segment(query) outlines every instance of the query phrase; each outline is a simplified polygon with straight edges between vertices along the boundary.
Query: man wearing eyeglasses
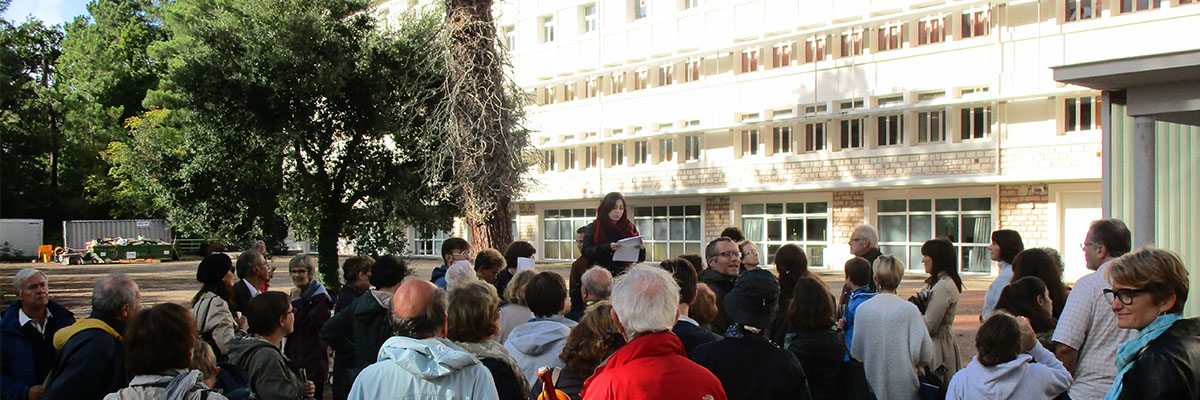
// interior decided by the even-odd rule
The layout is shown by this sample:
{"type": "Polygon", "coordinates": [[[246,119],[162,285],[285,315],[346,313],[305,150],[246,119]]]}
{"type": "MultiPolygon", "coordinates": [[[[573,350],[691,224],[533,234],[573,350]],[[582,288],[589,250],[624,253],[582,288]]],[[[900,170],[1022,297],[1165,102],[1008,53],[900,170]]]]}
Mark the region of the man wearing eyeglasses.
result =
{"type": "Polygon", "coordinates": [[[243,312],[246,305],[248,305],[250,300],[269,289],[269,282],[275,271],[275,267],[270,266],[263,255],[255,250],[241,252],[236,262],[236,271],[241,280],[233,285],[233,301],[230,307],[232,312],[243,312]]]}
{"type": "Polygon", "coordinates": [[[1095,271],[1079,279],[1069,295],[1051,340],[1057,343],[1056,356],[1074,376],[1074,381],[1068,392],[1071,399],[1103,399],[1111,387],[1117,373],[1114,362],[1119,344],[1135,335],[1137,330],[1118,328],[1117,319],[1103,293],[1110,286],[1103,277],[1111,261],[1130,251],[1131,245],[1131,232],[1121,220],[1109,218],[1094,221],[1091,225],[1084,243],[1081,247],[1084,253],[1087,267],[1095,271]]]}
{"type": "Polygon", "coordinates": [[[731,238],[721,237],[710,242],[706,248],[705,253],[708,268],[699,274],[699,281],[706,284],[716,293],[716,302],[718,309],[718,315],[710,322],[710,329],[715,333],[723,336],[727,328],[731,323],[730,319],[726,312],[723,302],[725,295],[732,290],[739,271],[741,254],[737,245],[731,238]]]}
{"type": "Polygon", "coordinates": [[[432,271],[430,281],[440,288],[446,290],[447,283],[445,277],[449,267],[456,262],[461,261],[468,261],[472,257],[470,244],[462,238],[452,237],[442,242],[441,253],[444,263],[432,271]]]}

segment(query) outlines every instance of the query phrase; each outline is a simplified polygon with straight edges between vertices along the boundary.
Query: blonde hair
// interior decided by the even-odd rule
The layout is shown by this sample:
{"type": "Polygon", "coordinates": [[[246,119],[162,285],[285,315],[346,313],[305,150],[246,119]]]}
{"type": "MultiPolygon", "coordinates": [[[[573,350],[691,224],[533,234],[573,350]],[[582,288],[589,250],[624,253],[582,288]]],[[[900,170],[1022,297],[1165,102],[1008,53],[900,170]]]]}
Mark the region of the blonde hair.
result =
{"type": "Polygon", "coordinates": [[[202,340],[198,340],[193,353],[192,364],[192,368],[200,371],[203,379],[209,379],[219,371],[214,352],[209,344],[202,340]]]}
{"type": "Polygon", "coordinates": [[[1146,246],[1134,252],[1124,255],[1112,262],[1106,271],[1106,280],[1111,284],[1115,282],[1148,290],[1152,295],[1156,303],[1161,302],[1174,295],[1176,304],[1167,312],[1177,314],[1182,312],[1188,296],[1189,284],[1189,273],[1179,256],[1170,250],[1155,248],[1151,246],[1146,246]]]}
{"type": "Polygon", "coordinates": [[[897,289],[904,275],[904,263],[898,257],[891,255],[882,255],[877,258],[872,267],[874,276],[882,290],[886,290],[893,291],[897,289]]]}
{"type": "Polygon", "coordinates": [[[527,269],[519,272],[514,276],[506,287],[504,293],[504,299],[508,302],[524,306],[526,305],[525,292],[525,288],[536,274],[535,270],[527,269]]]}

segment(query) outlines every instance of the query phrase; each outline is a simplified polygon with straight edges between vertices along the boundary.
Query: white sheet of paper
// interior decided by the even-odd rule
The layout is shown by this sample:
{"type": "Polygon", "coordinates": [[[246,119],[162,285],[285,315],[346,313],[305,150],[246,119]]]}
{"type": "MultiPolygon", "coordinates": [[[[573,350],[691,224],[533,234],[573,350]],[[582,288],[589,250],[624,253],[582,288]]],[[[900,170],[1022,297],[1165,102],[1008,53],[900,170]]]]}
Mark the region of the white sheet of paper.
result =
{"type": "Polygon", "coordinates": [[[640,250],[637,246],[643,243],[641,235],[622,239],[617,241],[621,246],[613,254],[612,260],[618,262],[638,262],[640,250]]]}
{"type": "Polygon", "coordinates": [[[519,272],[525,270],[531,270],[535,268],[535,260],[531,258],[521,257],[517,257],[517,271],[519,272]]]}

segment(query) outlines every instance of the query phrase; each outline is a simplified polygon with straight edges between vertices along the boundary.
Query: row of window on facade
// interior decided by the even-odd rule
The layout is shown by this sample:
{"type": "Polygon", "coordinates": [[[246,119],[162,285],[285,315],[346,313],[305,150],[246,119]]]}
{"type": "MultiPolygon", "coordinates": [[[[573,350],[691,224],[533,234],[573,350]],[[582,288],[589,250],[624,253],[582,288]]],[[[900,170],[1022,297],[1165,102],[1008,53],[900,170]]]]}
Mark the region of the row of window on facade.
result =
{"type": "MultiPolygon", "coordinates": [[[[920,247],[926,240],[943,237],[955,243],[960,256],[962,272],[989,272],[991,267],[987,251],[993,226],[992,199],[987,197],[974,198],[924,198],[880,200],[876,202],[877,217],[872,223],[880,230],[880,248],[884,253],[897,255],[906,260],[910,269],[922,269],[920,247]]],[[[828,246],[841,244],[831,242],[830,207],[826,201],[809,202],[764,202],[744,203],[740,205],[740,226],[747,239],[756,242],[762,263],[773,264],[775,255],[783,245],[794,244],[805,250],[812,267],[841,267],[828,264],[826,254],[828,246]]],[[[634,223],[646,244],[648,261],[655,262],[689,253],[702,254],[704,244],[713,238],[705,238],[701,206],[697,204],[661,206],[634,206],[632,212],[634,223]]],[[[580,254],[574,245],[575,231],[595,220],[595,210],[588,208],[572,209],[548,209],[543,212],[541,228],[541,259],[564,260],[577,258],[580,254]]]]}
{"type": "MultiPolygon", "coordinates": [[[[906,145],[915,139],[915,144],[926,144],[967,141],[990,138],[994,123],[992,105],[958,107],[955,123],[948,119],[946,108],[892,113],[871,117],[866,116],[836,120],[778,124],[765,121],[757,127],[737,130],[739,146],[736,156],[785,155],[824,151],[835,151],[906,145]],[[906,126],[905,117],[915,117],[916,121],[906,126]],[[868,134],[873,129],[874,143],[868,143],[868,134]]],[[[546,149],[542,151],[541,172],[575,169],[585,170],[589,168],[701,161],[704,150],[702,135],[697,133],[584,145],[580,148],[546,149]],[[683,148],[676,148],[676,139],[683,142],[683,148]]],[[[1064,112],[1062,121],[1064,133],[1100,128],[1100,97],[1088,96],[1063,99],[1064,112]]],[[[852,110],[863,106],[862,99],[838,103],[841,110],[852,110]]],[[[826,112],[826,105],[805,106],[807,114],[826,112]]],[[[615,129],[613,134],[619,136],[624,129],[615,129]]]]}
{"type": "MultiPolygon", "coordinates": [[[[649,67],[632,70],[616,71],[602,75],[592,75],[576,81],[555,84],[535,89],[535,96],[539,105],[555,104],[560,102],[594,98],[601,94],[609,95],[697,81],[706,75],[722,73],[721,61],[721,57],[733,57],[738,65],[730,67],[737,73],[748,73],[827,60],[831,57],[839,58],[860,55],[869,47],[870,28],[842,32],[838,40],[840,51],[835,52],[830,43],[835,37],[828,35],[817,35],[805,40],[803,59],[798,58],[795,50],[798,43],[789,40],[766,46],[745,48],[735,55],[729,54],[705,57],[698,56],[665,63],[654,68],[649,67]],[[769,48],[770,54],[769,63],[760,55],[769,48]]],[[[877,28],[876,52],[897,49],[908,42],[906,24],[901,23],[877,28]]],[[[950,33],[946,27],[951,17],[941,17],[918,22],[918,44],[942,43],[950,33]]],[[[988,10],[962,13],[962,37],[967,38],[987,35],[989,29],[988,10]]]]}
{"type": "MultiPolygon", "coordinates": [[[[1102,0],[1063,0],[1063,19],[1068,22],[1101,18],[1106,7],[1106,2],[1102,0]]],[[[1115,3],[1108,3],[1112,13],[1119,14],[1131,13],[1162,8],[1164,2],[1160,0],[1115,0],[1115,3]]],[[[1167,3],[1174,7],[1200,3],[1198,0],[1168,0],[1167,3]]]]}
{"type": "MultiPolygon", "coordinates": [[[[962,11],[956,18],[945,15],[938,15],[917,20],[916,43],[920,45],[944,42],[949,35],[961,39],[988,35],[990,28],[990,9],[962,11]],[[953,18],[960,22],[958,32],[952,32],[953,18]]],[[[1100,18],[1105,7],[1104,0],[1061,0],[1062,21],[1069,22],[1100,18]]],[[[883,51],[899,48],[905,40],[907,22],[876,27],[878,34],[877,51],[883,51]]],[[[583,35],[595,32],[599,29],[598,9],[596,3],[579,6],[578,34],[583,35]]],[[[1112,12],[1123,14],[1162,8],[1163,0],[1116,0],[1112,12]]],[[[866,37],[861,32],[842,33],[841,56],[858,55],[866,45],[866,37]]],[[[537,19],[539,26],[538,43],[555,42],[557,22],[553,14],[542,16],[537,19]]],[[[627,21],[640,20],[649,16],[648,0],[628,0],[627,21]]],[[[515,26],[510,25],[501,28],[506,47],[514,51],[517,41],[515,26]]],[[[684,10],[699,7],[699,0],[684,0],[677,2],[684,10]]],[[[1173,6],[1196,4],[1199,0],[1167,0],[1173,6]]]]}

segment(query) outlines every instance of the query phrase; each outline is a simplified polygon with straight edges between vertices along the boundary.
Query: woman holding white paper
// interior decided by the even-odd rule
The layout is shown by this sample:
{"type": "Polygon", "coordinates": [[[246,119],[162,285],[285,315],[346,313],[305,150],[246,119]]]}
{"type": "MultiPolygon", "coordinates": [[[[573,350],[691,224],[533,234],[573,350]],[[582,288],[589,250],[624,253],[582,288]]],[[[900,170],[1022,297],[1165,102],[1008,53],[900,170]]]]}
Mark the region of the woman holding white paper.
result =
{"type": "MultiPolygon", "coordinates": [[[[627,204],[623,196],[617,192],[612,192],[605,196],[597,210],[597,217],[590,230],[585,233],[582,251],[583,255],[595,265],[603,266],[616,276],[626,271],[633,262],[629,261],[613,261],[613,255],[624,245],[619,242],[623,239],[639,236],[638,232],[628,217],[627,204]]],[[[636,262],[645,262],[645,247],[640,240],[633,240],[639,250],[636,262]]]]}

